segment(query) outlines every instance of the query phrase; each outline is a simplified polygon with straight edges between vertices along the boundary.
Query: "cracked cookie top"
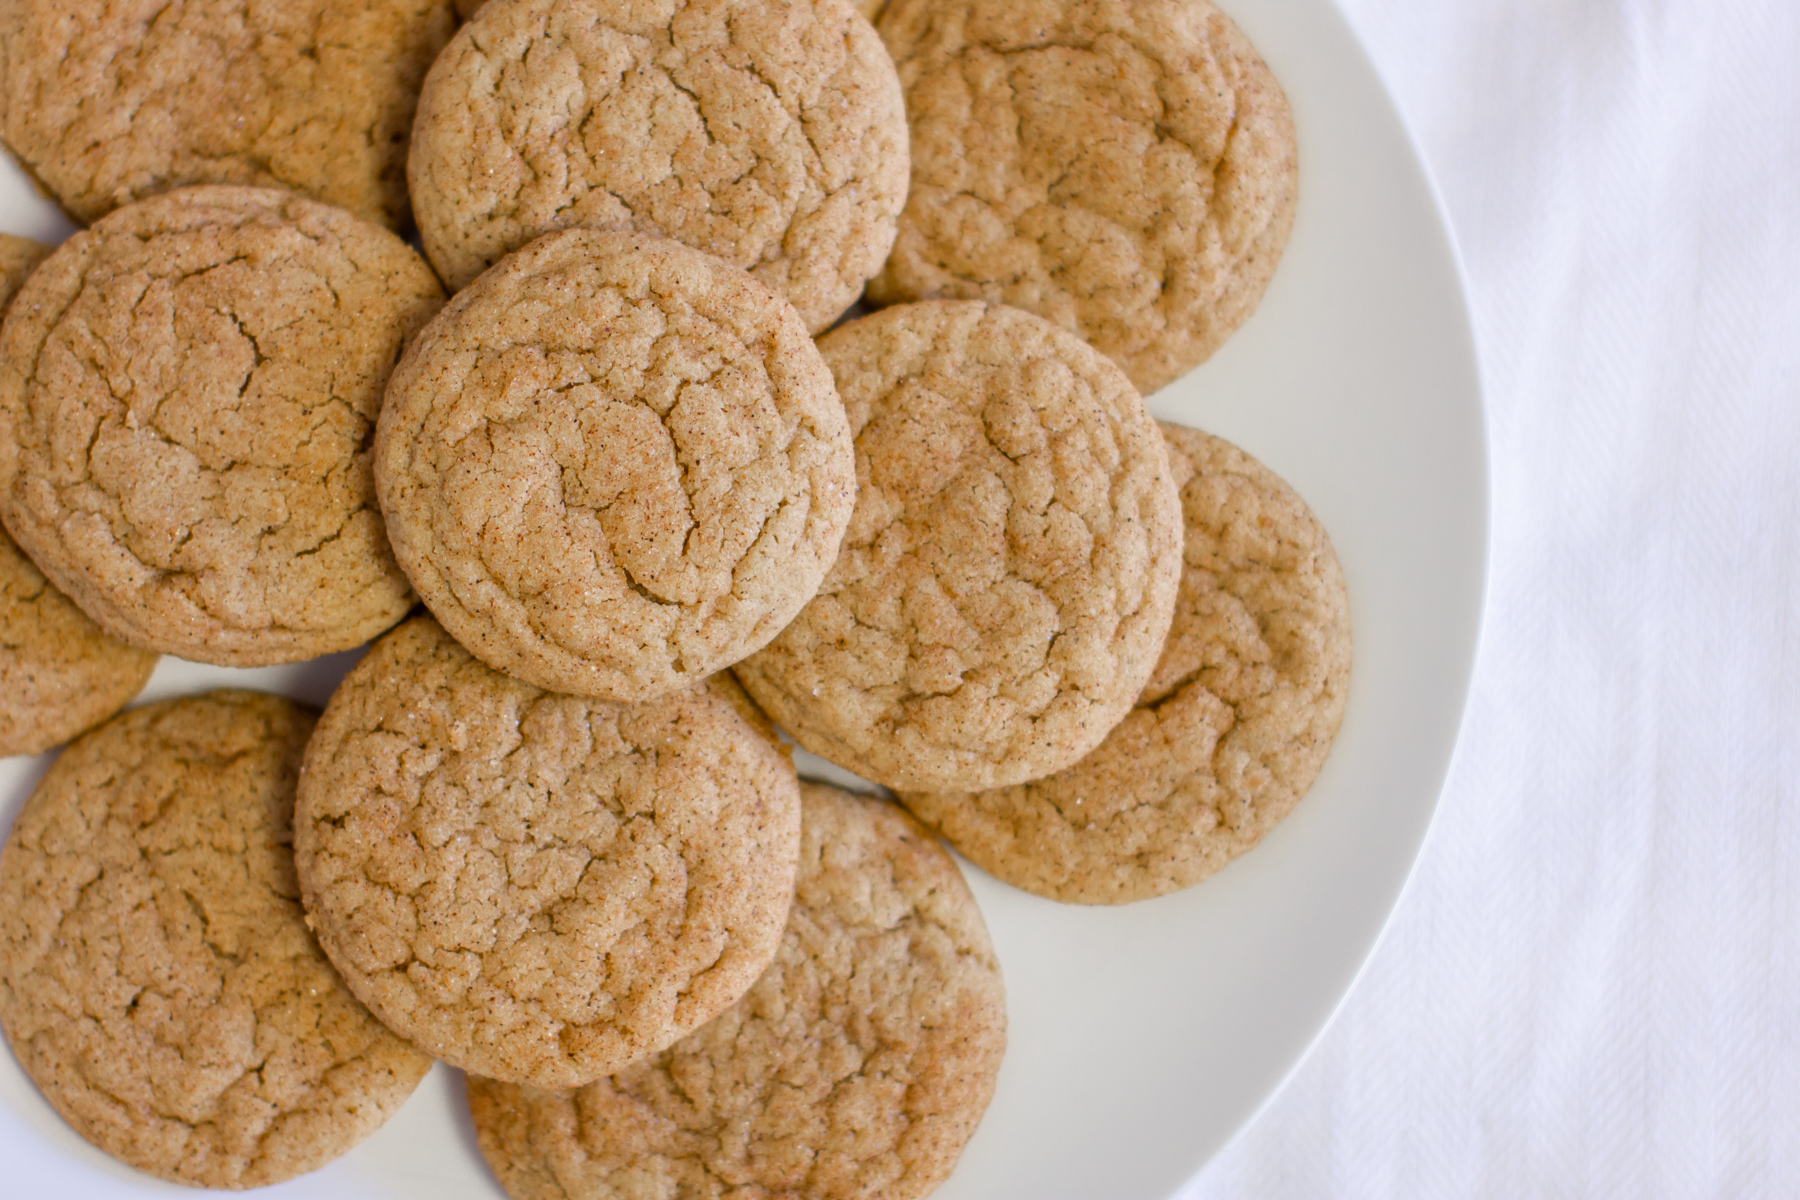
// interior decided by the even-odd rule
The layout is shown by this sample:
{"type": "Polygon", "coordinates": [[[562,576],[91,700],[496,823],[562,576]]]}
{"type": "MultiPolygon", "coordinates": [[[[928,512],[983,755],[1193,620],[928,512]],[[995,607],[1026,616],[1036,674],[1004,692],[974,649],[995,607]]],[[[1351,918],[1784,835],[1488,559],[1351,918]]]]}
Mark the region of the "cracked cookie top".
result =
{"type": "Polygon", "coordinates": [[[334,694],[307,754],[299,791],[296,850],[305,903],[321,942],[351,987],[388,1026],[431,1054],[477,1074],[547,1087],[575,1087],[665,1046],[728,1007],[751,985],[775,952],[792,892],[801,819],[794,768],[719,695],[706,686],[630,707],[546,692],[488,670],[428,618],[416,618],[381,640],[334,694]]]}
{"type": "Polygon", "coordinates": [[[551,1092],[470,1078],[467,1092],[481,1151],[514,1200],[588,1200],[631,1195],[693,1198],[804,1196],[812,1200],[915,1200],[947,1178],[992,1095],[1006,1037],[1001,976],[980,914],[952,859],[915,823],[893,805],[805,783],[801,862],[793,908],[775,960],[744,998],[714,1021],[655,1056],[574,1092],[551,1092]]]}
{"type": "Polygon", "coordinates": [[[402,346],[442,304],[442,291],[424,261],[391,232],[336,208],[266,188],[200,187],[157,196],[117,211],[68,240],[27,280],[0,334],[0,512],[13,536],[51,580],[107,631],[137,646],[228,666],[298,661],[360,644],[402,618],[411,603],[410,589],[388,548],[375,498],[369,453],[383,387],[402,346]]]}
{"type": "Polygon", "coordinates": [[[691,685],[765,644],[812,596],[835,554],[854,502],[854,464],[849,431],[828,370],[791,306],[743,272],[677,243],[627,234],[574,230],[547,235],[459,293],[408,350],[389,387],[377,439],[376,480],[395,553],[430,609],[453,635],[489,666],[551,690],[632,702],[691,685]]]}
{"type": "Polygon", "coordinates": [[[824,329],[853,302],[887,255],[908,185],[908,145],[903,103],[892,63],[868,21],[843,0],[512,0],[483,7],[435,62],[423,90],[408,170],[421,234],[430,259],[453,289],[464,286],[489,265],[547,231],[578,226],[669,237],[748,271],[795,306],[812,332],[824,329]]]}
{"type": "Polygon", "coordinates": [[[290,849],[296,774],[315,715],[276,696],[226,690],[134,709],[78,740],[59,757],[27,802],[0,854],[0,1024],[20,1064],[62,1116],[88,1141],[139,1170],[198,1188],[247,1188],[273,1184],[322,1166],[368,1136],[398,1109],[431,1063],[381,1026],[345,988],[306,929],[290,849]]]}
{"type": "Polygon", "coordinates": [[[845,325],[820,340],[855,432],[858,496],[842,549],[817,596],[772,643],[733,669],[753,698],[806,748],[875,781],[897,788],[976,788],[1010,784],[1058,770],[1086,754],[1128,710],[1155,663],[1169,625],[1180,564],[1180,511],[1161,435],[1122,371],[1070,333],[1020,310],[965,300],[898,306],[845,325]]]}
{"type": "Polygon", "coordinates": [[[913,135],[911,190],[892,255],[869,289],[877,304],[931,297],[976,297],[1023,307],[1074,331],[1120,364],[1145,395],[1171,382],[1207,358],[1256,307],[1286,243],[1297,196],[1295,134],[1285,95],[1253,47],[1232,22],[1205,0],[982,0],[889,0],[880,17],[880,32],[898,65],[913,135]]]}
{"type": "Polygon", "coordinates": [[[1351,634],[1343,574],[1324,530],[1289,484],[1234,445],[1196,430],[1164,424],[1186,523],[1185,561],[1174,621],[1161,660],[1130,715],[1084,760],[1063,772],[1025,785],[974,794],[902,793],[902,801],[975,863],[1003,880],[1052,899],[1086,903],[1123,903],[1191,886],[1252,847],[1305,795],[1322,766],[1344,711],[1351,660],[1351,634]]]}
{"type": "Polygon", "coordinates": [[[26,167],[84,224],[136,199],[192,184],[232,184],[289,188],[396,227],[409,221],[405,169],[409,130],[424,74],[453,31],[451,0],[88,0],[7,0],[0,4],[0,136],[26,167]]]}
{"type": "MultiPolygon", "coordinates": [[[[0,756],[35,754],[63,742],[122,708],[142,688],[155,666],[158,655],[135,649],[107,635],[55,588],[5,534],[0,531],[0,756]]],[[[50,246],[0,233],[0,314],[31,271],[52,251],[50,246]]]]}

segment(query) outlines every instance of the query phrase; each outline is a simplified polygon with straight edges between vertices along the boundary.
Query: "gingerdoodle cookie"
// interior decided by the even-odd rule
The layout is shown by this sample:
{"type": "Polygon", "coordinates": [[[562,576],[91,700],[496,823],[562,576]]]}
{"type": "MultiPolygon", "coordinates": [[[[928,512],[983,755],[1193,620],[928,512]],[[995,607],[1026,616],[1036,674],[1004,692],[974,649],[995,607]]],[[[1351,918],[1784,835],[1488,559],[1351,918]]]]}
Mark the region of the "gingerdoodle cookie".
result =
{"type": "Polygon", "coordinates": [[[892,255],[868,291],[876,304],[943,296],[978,298],[1020,306],[1076,332],[1117,362],[1147,395],[1206,359],[1257,306],[1288,238],[1297,195],[1295,133],[1285,95],[1255,50],[1233,23],[1205,0],[1124,0],[1107,4],[1070,4],[1052,0],[889,0],[880,17],[880,32],[898,65],[913,135],[912,187],[892,255]]]}
{"type": "Polygon", "coordinates": [[[290,851],[295,780],[315,714],[285,699],[252,692],[223,691],[155,704],[126,713],[80,739],[62,754],[28,800],[0,854],[0,1023],[19,1063],[61,1115],[88,1141],[139,1170],[188,1186],[235,1189],[270,1185],[325,1165],[377,1129],[410,1094],[431,1063],[381,1026],[343,986],[306,928],[290,851]]]}
{"type": "Polygon", "coordinates": [[[891,805],[819,785],[804,784],[801,865],[792,914],[775,961],[745,997],[716,1020],[657,1055],[575,1092],[552,1092],[469,1078],[468,1095],[480,1149],[513,1200],[599,1200],[630,1195],[693,1198],[803,1196],[811,1200],[914,1200],[946,1179],[991,1098],[1006,1038],[1001,976],[980,914],[952,859],[922,829],[891,805]]]}
{"type": "Polygon", "coordinates": [[[284,0],[277,4],[236,0],[8,0],[0,6],[0,136],[18,159],[80,222],[89,223],[133,200],[192,184],[238,184],[292,189],[392,226],[409,222],[405,169],[409,132],[424,74],[453,31],[451,0],[284,0]]]}
{"type": "Polygon", "coordinates": [[[792,891],[801,821],[793,767],[717,693],[703,687],[631,707],[541,691],[482,666],[431,620],[418,617],[381,639],[333,696],[307,754],[299,791],[296,852],[305,903],[321,943],[357,995],[390,1027],[422,1049],[468,1071],[546,1087],[575,1087],[665,1046],[715,1016],[748,989],[776,951],[792,891]]]}
{"type": "Polygon", "coordinates": [[[4,533],[0,531],[0,756],[34,754],[58,745],[122,708],[141,690],[160,657],[109,637],[51,585],[4,533]]]}
{"type": "Polygon", "coordinates": [[[1180,511],[1162,437],[1123,372],[1073,335],[1021,310],[965,301],[938,301],[891,308],[840,327],[820,341],[855,430],[859,497],[841,552],[815,599],[771,644],[733,669],[746,691],[801,745],[867,778],[898,789],[1001,787],[1058,770],[1086,754],[1129,709],[1155,664],[1170,623],[1180,565],[1180,511]]]}
{"type": "MultiPolygon", "coordinates": [[[[157,656],[130,647],[106,635],[71,602],[53,588],[4,532],[0,532],[0,756],[34,754],[63,742],[123,707],[142,687],[155,667],[157,656]]],[[[52,251],[50,246],[0,233],[0,314],[31,271],[52,251]]]]}
{"type": "Polygon", "coordinates": [[[638,6],[619,0],[510,0],[481,8],[433,65],[422,94],[408,170],[421,235],[430,260],[453,290],[544,232],[580,226],[671,238],[747,270],[794,305],[812,333],[824,329],[855,300],[888,253],[909,180],[904,106],[892,63],[870,24],[845,0],[659,0],[638,6]]]}
{"type": "Polygon", "coordinates": [[[0,333],[0,512],[13,536],[49,579],[109,633],[140,647],[213,663],[244,666],[306,659],[360,644],[400,620],[412,603],[409,586],[388,548],[374,494],[370,449],[384,385],[403,344],[442,305],[442,291],[423,260],[392,233],[336,207],[258,187],[200,187],[157,196],[119,210],[69,239],[27,280],[0,333]]]}
{"type": "Polygon", "coordinates": [[[690,686],[768,642],[810,599],[834,557],[852,508],[855,478],[850,433],[829,372],[791,306],[741,271],[677,243],[628,234],[573,229],[545,236],[457,295],[408,350],[389,385],[376,440],[376,481],[395,554],[435,617],[476,656],[497,669],[550,690],[631,702],[690,686]]]}
{"type": "Polygon", "coordinates": [[[1244,451],[1201,431],[1164,424],[1186,520],[1185,564],[1172,630],[1157,668],[1129,717],[1086,759],[1059,774],[1020,786],[972,794],[902,793],[901,800],[977,865],[1009,883],[1052,899],[1084,903],[1124,903],[1191,886],[1252,847],[1304,796],[1320,770],[1342,718],[1351,664],[1351,632],[1343,574],[1323,528],[1291,487],[1244,451]]]}

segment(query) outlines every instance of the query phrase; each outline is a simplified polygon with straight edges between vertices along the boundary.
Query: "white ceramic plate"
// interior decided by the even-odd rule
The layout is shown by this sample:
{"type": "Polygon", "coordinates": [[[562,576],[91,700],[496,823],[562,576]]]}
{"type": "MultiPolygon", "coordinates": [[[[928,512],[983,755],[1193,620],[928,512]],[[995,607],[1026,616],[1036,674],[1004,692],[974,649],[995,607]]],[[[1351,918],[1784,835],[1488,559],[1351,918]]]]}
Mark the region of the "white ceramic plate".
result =
{"type": "MultiPolygon", "coordinates": [[[[1457,262],[1442,212],[1418,155],[1366,57],[1330,0],[1227,0],[1227,6],[1283,81],[1298,119],[1302,199],[1292,241],[1259,312],[1209,364],[1152,398],[1157,415],[1226,435],[1297,486],[1330,532],[1347,571],[1357,664],[1342,733],[1311,796],[1257,850],[1195,890],[1115,910],[1054,905],[968,871],[997,945],[1008,989],[1009,1047],[995,1100],[940,1200],[1161,1200],[1177,1190],[1275,1090],[1344,997],[1397,899],[1431,818],[1455,740],[1477,636],[1486,554],[1486,460],[1478,373],[1457,262]]],[[[267,1194],[336,1200],[495,1200],[502,1195],[476,1152],[456,1073],[439,1066],[394,1121],[341,1161],[267,1194]]],[[[0,1153],[6,1194],[100,1198],[192,1194],[120,1167],[68,1130],[6,1055],[0,1055],[0,1153]]],[[[322,704],[355,654],[292,667],[239,672],[164,659],[143,700],[231,685],[282,691],[322,704]]],[[[0,229],[56,241],[69,227],[14,170],[0,170],[0,229]]],[[[0,760],[0,826],[7,827],[49,760],[0,760]]]]}

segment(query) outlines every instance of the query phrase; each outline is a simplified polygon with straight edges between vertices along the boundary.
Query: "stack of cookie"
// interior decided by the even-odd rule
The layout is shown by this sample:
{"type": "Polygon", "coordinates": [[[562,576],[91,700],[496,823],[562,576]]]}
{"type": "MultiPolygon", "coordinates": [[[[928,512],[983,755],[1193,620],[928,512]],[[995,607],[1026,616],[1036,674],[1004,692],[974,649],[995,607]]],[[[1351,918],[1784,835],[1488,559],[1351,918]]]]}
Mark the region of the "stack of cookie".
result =
{"type": "Polygon", "coordinates": [[[1116,904],[1191,885],[1255,843],[1311,786],[1341,717],[1350,654],[1343,580],[1324,533],[1285,483],[1217,438],[1152,421],[1142,397],[1200,363],[1257,304],[1293,220],[1293,130],[1280,89],[1238,30],[1204,0],[888,0],[877,30],[848,0],[306,1],[275,11],[234,0],[57,0],[0,0],[0,135],[86,228],[52,254],[10,245],[17,298],[0,331],[0,516],[7,525],[3,751],[35,753],[127,704],[161,652],[229,666],[292,662],[378,640],[319,715],[256,693],[219,693],[135,709],[82,737],[43,780],[0,857],[0,1025],[30,1074],[83,1136],[140,1169],[196,1186],[253,1187],[317,1168],[382,1123],[436,1058],[465,1069],[481,1148],[513,1196],[922,1196],[945,1178],[991,1097],[1005,1035],[998,967],[971,894],[929,827],[1000,878],[1059,900],[1116,904]],[[799,782],[775,729],[897,795],[910,810],[799,782]],[[860,297],[882,310],[839,324],[860,297]]]}

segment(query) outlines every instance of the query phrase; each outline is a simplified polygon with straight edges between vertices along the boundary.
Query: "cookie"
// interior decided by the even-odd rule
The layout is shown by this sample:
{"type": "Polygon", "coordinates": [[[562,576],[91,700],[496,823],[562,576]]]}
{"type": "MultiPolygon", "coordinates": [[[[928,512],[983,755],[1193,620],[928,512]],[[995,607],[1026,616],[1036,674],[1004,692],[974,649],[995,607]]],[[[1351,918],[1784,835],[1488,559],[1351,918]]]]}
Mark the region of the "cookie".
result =
{"type": "Polygon", "coordinates": [[[217,664],[246,666],[301,660],[358,645],[400,620],[412,603],[409,586],[387,547],[373,490],[371,444],[383,387],[403,344],[442,305],[442,290],[421,258],[392,233],[338,208],[267,189],[203,186],[162,195],[122,208],[66,242],[28,279],[0,331],[0,517],[45,575],[108,632],[136,646],[217,664]]]}
{"type": "Polygon", "coordinates": [[[63,595],[56,591],[4,533],[0,533],[0,756],[35,754],[60,744],[119,710],[143,688],[159,659],[157,654],[138,650],[108,636],[63,595]]]}
{"type": "Polygon", "coordinates": [[[0,139],[73,216],[86,225],[132,200],[193,184],[239,184],[291,189],[393,226],[410,221],[405,181],[408,135],[423,77],[455,25],[451,0],[285,0],[277,5],[234,0],[8,0],[0,6],[0,139]]]}
{"type": "Polygon", "coordinates": [[[355,993],[390,1027],[422,1049],[468,1071],[548,1087],[575,1087],[669,1044],[725,1009],[751,985],[776,951],[793,886],[800,821],[798,785],[791,765],[718,695],[703,687],[630,708],[539,690],[486,669],[429,619],[418,617],[381,640],[334,694],[307,755],[299,789],[296,852],[306,905],[320,941],[355,993]]]}
{"type": "MultiPolygon", "coordinates": [[[[0,531],[0,756],[35,754],[63,742],[122,708],[144,686],[158,657],[129,647],[106,635],[52,586],[6,535],[0,531]]],[[[31,271],[52,251],[50,246],[0,233],[0,314],[31,271]]]]}
{"type": "Polygon", "coordinates": [[[513,1200],[600,1200],[604,1197],[785,1197],[908,1200],[928,1194],[947,1177],[992,1095],[1006,1037],[1002,985],[990,942],[973,898],[949,856],[898,808],[810,783],[804,786],[803,850],[794,907],[775,962],[737,1006],[655,1057],[574,1092],[551,1092],[470,1078],[468,1096],[480,1149],[513,1200]]]}
{"type": "Polygon", "coordinates": [[[854,464],[849,431],[828,370],[792,308],[743,272],[681,244],[635,235],[572,229],[544,237],[460,293],[409,348],[389,387],[376,442],[376,480],[395,554],[432,612],[457,639],[490,666],[546,689],[630,703],[689,686],[767,643],[812,596],[835,554],[853,505],[854,464]]]}
{"type": "Polygon", "coordinates": [[[968,789],[1002,786],[1059,770],[1085,755],[1128,710],[1149,676],[1169,626],[1180,565],[1180,511],[1162,437],[1120,369],[1069,333],[1020,310],[964,300],[899,306],[842,326],[820,341],[855,430],[858,498],[841,551],[817,596],[771,644],[733,669],[746,691],[804,747],[872,780],[900,789],[968,789]]]}
{"type": "Polygon", "coordinates": [[[672,238],[744,269],[794,304],[813,333],[825,328],[854,301],[888,254],[908,181],[905,111],[892,63],[872,28],[846,0],[666,0],[636,6],[620,0],[512,0],[483,7],[433,65],[422,94],[408,169],[421,236],[430,260],[453,290],[546,231],[580,226],[672,238]]]}
{"type": "Polygon", "coordinates": [[[1295,130],[1283,91],[1242,32],[1206,0],[1122,0],[1107,5],[1044,0],[890,0],[881,14],[880,31],[899,68],[913,134],[912,185],[893,253],[868,290],[876,304],[935,297],[981,298],[1026,308],[1076,332],[1118,362],[1146,395],[1172,381],[1208,357],[1253,312],[1285,247],[1297,199],[1295,130]]]}
{"type": "Polygon", "coordinates": [[[1351,633],[1343,573],[1323,528],[1290,486],[1244,451],[1200,431],[1164,424],[1181,490],[1186,527],[1185,564],[1173,625],[1161,660],[1131,714],[1084,761],[1056,775],[1020,786],[971,794],[902,792],[902,801],[974,863],[1009,883],[1052,899],[1084,903],[1124,903],[1192,886],[1253,846],[1303,798],[1321,768],[1343,715],[1351,663],[1351,633]]]}
{"type": "Polygon", "coordinates": [[[273,1184],[325,1165],[370,1134],[398,1109],[431,1063],[379,1025],[341,983],[305,928],[290,852],[295,779],[315,714],[293,702],[255,692],[223,691],[134,709],[80,739],[60,756],[25,805],[0,855],[0,1024],[20,1065],[74,1130],[98,1147],[141,1171],[195,1187],[244,1188],[273,1184]]]}

